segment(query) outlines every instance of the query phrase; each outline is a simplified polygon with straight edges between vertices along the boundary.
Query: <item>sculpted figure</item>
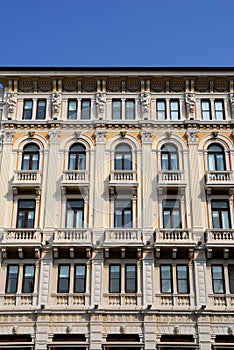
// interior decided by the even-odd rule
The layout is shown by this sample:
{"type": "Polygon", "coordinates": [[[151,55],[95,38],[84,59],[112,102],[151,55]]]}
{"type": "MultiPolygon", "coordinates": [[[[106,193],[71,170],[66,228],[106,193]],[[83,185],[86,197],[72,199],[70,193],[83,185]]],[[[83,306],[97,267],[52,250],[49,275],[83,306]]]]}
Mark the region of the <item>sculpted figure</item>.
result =
{"type": "Polygon", "coordinates": [[[98,110],[100,113],[104,113],[104,110],[106,102],[106,94],[104,93],[97,93],[96,96],[96,103],[98,110]]]}

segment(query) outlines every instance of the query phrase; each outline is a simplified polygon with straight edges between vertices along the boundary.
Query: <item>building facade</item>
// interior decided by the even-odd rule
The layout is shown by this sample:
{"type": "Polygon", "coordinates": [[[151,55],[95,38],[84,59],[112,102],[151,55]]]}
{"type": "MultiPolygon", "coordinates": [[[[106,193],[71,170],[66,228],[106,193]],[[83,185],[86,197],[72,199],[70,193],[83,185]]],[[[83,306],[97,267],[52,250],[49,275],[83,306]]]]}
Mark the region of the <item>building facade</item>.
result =
{"type": "Polygon", "coordinates": [[[234,68],[6,68],[0,68],[0,208],[0,349],[71,350],[133,350],[234,349],[234,219],[233,215],[234,161],[234,68]]]}

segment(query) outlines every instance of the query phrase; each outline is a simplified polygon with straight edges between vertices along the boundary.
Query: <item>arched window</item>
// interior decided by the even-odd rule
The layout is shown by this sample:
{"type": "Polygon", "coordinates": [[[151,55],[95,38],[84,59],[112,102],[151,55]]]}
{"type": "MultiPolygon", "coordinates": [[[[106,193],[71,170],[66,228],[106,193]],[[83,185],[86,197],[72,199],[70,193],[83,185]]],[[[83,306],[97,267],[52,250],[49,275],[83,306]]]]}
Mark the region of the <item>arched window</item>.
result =
{"type": "Polygon", "coordinates": [[[35,143],[30,143],[25,146],[23,150],[22,165],[22,170],[38,170],[39,166],[39,149],[38,145],[34,144],[35,143]]]}
{"type": "Polygon", "coordinates": [[[86,166],[86,151],[85,147],[81,144],[77,143],[77,144],[72,145],[69,151],[69,162],[68,169],[71,170],[85,170],[86,166]]]}
{"type": "Polygon", "coordinates": [[[165,144],[167,145],[163,145],[161,149],[161,166],[162,170],[178,170],[179,166],[178,155],[178,151],[176,147],[176,146],[169,144],[165,144]]]}
{"type": "Polygon", "coordinates": [[[118,145],[115,150],[115,170],[132,170],[132,151],[130,146],[126,144],[123,143],[123,144],[118,145]]]}
{"type": "Polygon", "coordinates": [[[208,147],[208,169],[212,171],[222,171],[226,170],[225,160],[225,156],[223,147],[218,144],[213,144],[208,147]]]}

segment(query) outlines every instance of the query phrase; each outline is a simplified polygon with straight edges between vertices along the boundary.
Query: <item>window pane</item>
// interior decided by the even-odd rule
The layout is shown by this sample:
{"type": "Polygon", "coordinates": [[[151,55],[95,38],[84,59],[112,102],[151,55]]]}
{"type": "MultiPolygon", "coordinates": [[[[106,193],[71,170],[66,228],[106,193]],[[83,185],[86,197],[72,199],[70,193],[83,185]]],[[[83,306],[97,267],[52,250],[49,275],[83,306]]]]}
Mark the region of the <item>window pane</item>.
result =
{"type": "Polygon", "coordinates": [[[166,118],[166,105],[165,101],[157,101],[157,118],[160,120],[165,120],[166,118]]]}
{"type": "Polygon", "coordinates": [[[116,120],[118,120],[122,119],[122,105],[120,100],[116,100],[114,101],[113,99],[112,106],[112,118],[116,120]]]}
{"type": "Polygon", "coordinates": [[[68,103],[68,119],[73,119],[73,120],[77,118],[77,101],[75,100],[69,100],[68,103]]]}
{"type": "Polygon", "coordinates": [[[66,265],[60,265],[59,268],[59,273],[58,288],[58,292],[62,293],[66,293],[69,292],[69,282],[70,266],[66,265]]]}
{"type": "Polygon", "coordinates": [[[161,292],[164,293],[172,293],[172,288],[171,271],[171,266],[169,265],[162,265],[164,266],[160,266],[161,278],[161,292]]]}
{"type": "Polygon", "coordinates": [[[208,166],[209,170],[213,171],[217,170],[215,168],[215,158],[214,154],[208,154],[208,166]]]}
{"type": "Polygon", "coordinates": [[[177,289],[178,293],[188,293],[188,273],[187,266],[179,266],[181,265],[177,266],[177,289]]]}
{"type": "Polygon", "coordinates": [[[18,265],[9,265],[8,267],[7,284],[6,289],[6,293],[15,293],[17,292],[18,278],[18,272],[19,268],[18,265]]]}
{"type": "Polygon", "coordinates": [[[91,104],[90,100],[82,100],[81,111],[81,119],[85,119],[86,120],[90,119],[90,110],[91,104]]]}
{"type": "Polygon", "coordinates": [[[34,282],[35,266],[33,265],[26,265],[24,268],[24,272],[23,285],[22,292],[25,293],[33,293],[34,289],[34,282]]]}
{"type": "Polygon", "coordinates": [[[83,293],[85,292],[86,278],[86,266],[84,265],[77,265],[75,268],[75,280],[74,291],[77,293],[83,293]]]}
{"type": "Polygon", "coordinates": [[[30,154],[23,154],[23,157],[22,170],[29,170],[30,158],[30,154]]]}
{"type": "Polygon", "coordinates": [[[109,292],[112,293],[119,293],[121,292],[120,288],[121,274],[121,267],[118,265],[110,265],[110,275],[109,288],[109,292]]]}
{"type": "Polygon", "coordinates": [[[212,266],[212,273],[213,285],[213,289],[214,293],[224,293],[224,285],[223,274],[223,270],[222,266],[212,266]]]}
{"type": "Polygon", "coordinates": [[[126,104],[126,114],[125,119],[129,120],[130,119],[134,119],[135,117],[135,102],[133,101],[128,101],[127,99],[126,104]]]}
{"type": "Polygon", "coordinates": [[[32,118],[32,107],[33,105],[31,100],[25,100],[24,104],[23,119],[28,120],[32,118]]]}
{"type": "Polygon", "coordinates": [[[37,112],[36,119],[42,120],[45,119],[46,109],[46,100],[38,100],[37,105],[37,112]]]}
{"type": "Polygon", "coordinates": [[[134,265],[126,265],[125,270],[125,292],[128,293],[136,293],[136,266],[134,265]]]}
{"type": "Polygon", "coordinates": [[[67,203],[67,207],[66,226],[68,228],[82,228],[83,226],[83,218],[84,208],[84,204],[83,200],[68,200],[67,203]]]}
{"type": "Polygon", "coordinates": [[[171,158],[171,169],[169,170],[178,170],[178,162],[177,155],[176,153],[172,153],[170,154],[171,158]]]}
{"type": "Polygon", "coordinates": [[[230,293],[233,294],[234,294],[234,265],[229,265],[228,267],[229,275],[230,289],[230,293]]]}
{"type": "Polygon", "coordinates": [[[39,155],[37,154],[32,154],[32,163],[31,170],[37,170],[38,168],[39,155]]]}
{"type": "Polygon", "coordinates": [[[166,154],[162,153],[161,160],[162,158],[162,170],[169,170],[169,167],[168,154],[166,154]]]}

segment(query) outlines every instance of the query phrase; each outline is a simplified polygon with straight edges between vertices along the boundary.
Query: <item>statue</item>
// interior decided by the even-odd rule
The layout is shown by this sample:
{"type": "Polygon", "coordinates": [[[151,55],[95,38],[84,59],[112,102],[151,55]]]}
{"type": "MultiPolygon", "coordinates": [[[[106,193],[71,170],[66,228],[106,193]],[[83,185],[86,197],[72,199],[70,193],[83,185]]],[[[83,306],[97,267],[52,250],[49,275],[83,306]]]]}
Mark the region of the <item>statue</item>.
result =
{"type": "Polygon", "coordinates": [[[144,112],[148,112],[150,108],[150,104],[151,100],[150,93],[145,91],[146,92],[141,93],[140,98],[140,102],[143,108],[144,112]]]}
{"type": "Polygon", "coordinates": [[[105,106],[106,102],[106,93],[102,93],[100,92],[96,94],[96,103],[98,110],[100,113],[104,113],[105,106]]]}
{"type": "Polygon", "coordinates": [[[11,91],[7,93],[7,102],[8,112],[10,113],[14,113],[17,101],[17,99],[15,93],[12,91],[11,91]]]}
{"type": "Polygon", "coordinates": [[[56,93],[55,91],[52,95],[52,102],[53,112],[55,113],[59,113],[61,105],[61,95],[60,93],[56,91],[56,93]]]}
{"type": "Polygon", "coordinates": [[[190,92],[186,93],[185,94],[185,100],[188,113],[189,117],[189,119],[194,119],[195,105],[195,94],[190,92]]]}

